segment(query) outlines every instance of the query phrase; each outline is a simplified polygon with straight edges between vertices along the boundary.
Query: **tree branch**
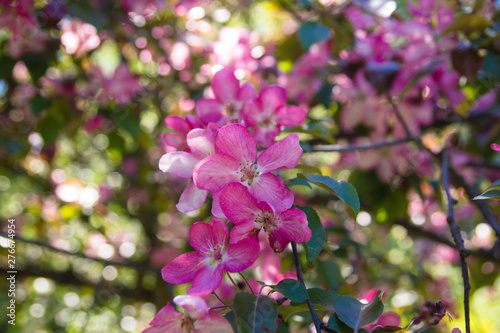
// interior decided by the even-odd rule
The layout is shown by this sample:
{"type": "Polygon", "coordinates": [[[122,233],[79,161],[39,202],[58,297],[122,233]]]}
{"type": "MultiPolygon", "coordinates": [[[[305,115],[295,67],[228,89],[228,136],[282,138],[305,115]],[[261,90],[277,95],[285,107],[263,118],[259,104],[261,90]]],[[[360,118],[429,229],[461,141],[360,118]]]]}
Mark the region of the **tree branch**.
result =
{"type": "Polygon", "coordinates": [[[344,152],[351,151],[364,150],[375,149],[389,146],[396,145],[416,140],[411,136],[407,136],[407,137],[391,140],[373,143],[356,145],[357,144],[345,145],[315,145],[311,146],[311,149],[316,152],[344,152]]]}
{"type": "Polygon", "coordinates": [[[470,324],[469,301],[469,292],[471,288],[469,281],[467,262],[467,257],[469,253],[465,247],[459,228],[455,222],[454,217],[453,205],[454,201],[450,194],[449,183],[449,155],[448,150],[446,147],[443,151],[442,179],[448,202],[448,214],[447,221],[456,245],[459,251],[461,262],[462,273],[464,288],[464,308],[466,328],[466,333],[470,333],[470,324]]]}

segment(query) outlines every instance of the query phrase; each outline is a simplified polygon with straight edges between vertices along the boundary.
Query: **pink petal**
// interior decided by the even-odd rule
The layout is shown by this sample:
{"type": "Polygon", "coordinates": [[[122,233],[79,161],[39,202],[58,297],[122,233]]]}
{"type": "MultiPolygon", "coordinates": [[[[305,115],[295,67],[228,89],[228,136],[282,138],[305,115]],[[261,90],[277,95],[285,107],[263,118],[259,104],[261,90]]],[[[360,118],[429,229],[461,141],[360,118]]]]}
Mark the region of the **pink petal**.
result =
{"type": "Polygon", "coordinates": [[[308,225],[306,214],[302,211],[297,208],[292,208],[280,214],[281,223],[278,228],[278,232],[280,233],[283,238],[299,243],[306,242],[310,240],[311,236],[311,231],[308,225]]]}
{"type": "Polygon", "coordinates": [[[190,131],[187,135],[187,143],[193,155],[200,159],[204,158],[215,153],[215,140],[214,135],[211,130],[207,129],[202,129],[198,128],[190,131]]]}
{"type": "Polygon", "coordinates": [[[193,175],[193,170],[195,166],[200,160],[190,153],[180,151],[176,151],[163,155],[160,159],[159,164],[159,168],[161,171],[171,173],[177,176],[184,178],[191,178],[193,175]]]}
{"type": "Polygon", "coordinates": [[[262,109],[262,105],[260,99],[256,98],[253,98],[249,100],[243,105],[241,113],[242,113],[245,123],[250,127],[255,127],[259,122],[262,116],[261,115],[263,111],[262,109]]]}
{"type": "Polygon", "coordinates": [[[206,303],[203,298],[195,296],[185,295],[179,295],[173,298],[174,303],[180,306],[191,316],[196,318],[200,314],[208,312],[208,308],[206,303]]]}
{"type": "Polygon", "coordinates": [[[232,183],[225,186],[218,194],[221,208],[225,216],[232,222],[237,225],[247,223],[253,224],[254,221],[257,215],[261,212],[254,197],[249,193],[247,187],[239,183],[232,183]]]}
{"type": "Polygon", "coordinates": [[[190,230],[190,243],[193,248],[203,254],[213,251],[216,247],[223,247],[226,245],[228,233],[228,230],[226,226],[223,222],[217,220],[213,220],[213,225],[203,222],[198,222],[193,225],[190,230]]]}
{"type": "Polygon", "coordinates": [[[176,207],[180,212],[185,213],[193,211],[199,208],[205,202],[208,192],[209,191],[198,189],[192,181],[185,189],[181,195],[178,203],[176,207]]]}
{"type": "Polygon", "coordinates": [[[500,144],[492,143],[491,146],[492,149],[496,151],[500,151],[500,144]]]}
{"type": "MultiPolygon", "coordinates": [[[[158,311],[158,313],[152,319],[150,323],[150,325],[155,326],[164,326],[177,322],[182,316],[183,318],[183,314],[175,310],[175,308],[169,303],[167,303],[167,305],[158,311]]],[[[180,327],[180,322],[179,325],[180,327]]]]}
{"type": "Polygon", "coordinates": [[[163,136],[163,141],[164,141],[166,145],[178,148],[184,145],[185,145],[186,141],[185,135],[183,135],[176,133],[165,133],[163,136]]]}
{"type": "Polygon", "coordinates": [[[249,161],[254,162],[257,156],[257,150],[255,141],[253,137],[246,127],[240,124],[231,124],[223,127],[219,130],[216,141],[216,148],[218,153],[232,156],[240,162],[245,161],[249,161]]]}
{"type": "Polygon", "coordinates": [[[230,235],[230,243],[233,244],[246,239],[252,239],[256,241],[258,241],[258,236],[260,229],[256,229],[254,224],[243,224],[239,225],[235,225],[232,229],[230,235]]]}
{"type": "Polygon", "coordinates": [[[224,317],[217,313],[210,310],[206,315],[198,320],[195,324],[195,329],[193,333],[204,333],[208,332],[227,333],[234,333],[233,329],[230,323],[224,317]]]}
{"type": "Polygon", "coordinates": [[[277,212],[281,212],[290,208],[294,201],[294,197],[290,189],[285,184],[283,180],[272,174],[264,174],[254,179],[253,183],[249,187],[249,192],[259,201],[265,201],[274,207],[277,212]]]}
{"type": "Polygon", "coordinates": [[[216,264],[212,266],[207,265],[202,267],[197,273],[190,288],[188,289],[187,293],[190,295],[198,295],[200,296],[209,294],[215,290],[219,285],[222,280],[222,278],[224,271],[221,265],[216,264]]]}
{"type": "Polygon", "coordinates": [[[290,169],[295,167],[298,163],[303,151],[299,143],[299,139],[298,135],[294,133],[277,142],[268,148],[258,156],[257,163],[259,167],[258,170],[264,173],[271,172],[279,169],[288,168],[290,169]]]}
{"type": "Polygon", "coordinates": [[[175,284],[183,284],[189,282],[193,280],[197,271],[199,270],[203,257],[197,252],[190,252],[181,255],[175,259],[163,268],[161,272],[163,279],[167,282],[175,284]]]}
{"type": "Polygon", "coordinates": [[[271,247],[275,253],[282,253],[290,241],[282,236],[282,234],[276,230],[275,230],[268,233],[269,235],[269,243],[271,247]]]}
{"type": "Polygon", "coordinates": [[[278,125],[287,126],[294,126],[302,124],[306,118],[306,114],[304,110],[298,106],[290,105],[286,105],[279,108],[276,114],[276,120],[278,125]]]}
{"type": "Polygon", "coordinates": [[[255,261],[259,254],[259,244],[256,240],[245,239],[236,243],[228,245],[226,252],[227,257],[224,259],[225,267],[228,272],[240,272],[251,266],[255,261]]]}
{"type": "Polygon", "coordinates": [[[255,139],[258,145],[265,148],[269,147],[275,143],[275,139],[279,134],[280,136],[281,131],[279,126],[263,127],[258,126],[254,129],[254,133],[255,139]]]}
{"type": "Polygon", "coordinates": [[[218,101],[214,99],[201,99],[197,101],[195,110],[197,115],[204,124],[207,124],[212,122],[216,122],[220,121],[223,115],[224,106],[218,101]]]}
{"type": "Polygon", "coordinates": [[[270,85],[261,90],[259,97],[262,101],[262,105],[264,106],[266,110],[272,113],[278,108],[282,106],[286,103],[286,92],[284,88],[280,86],[276,85],[270,85]]]}
{"type": "Polygon", "coordinates": [[[233,182],[239,182],[241,178],[237,173],[240,169],[238,160],[230,156],[219,154],[215,154],[209,156],[202,160],[194,167],[193,177],[194,182],[198,188],[211,191],[209,192],[219,192],[226,184],[233,182]]]}
{"type": "Polygon", "coordinates": [[[240,88],[238,79],[235,76],[232,70],[224,68],[216,73],[213,78],[211,87],[215,96],[222,104],[229,103],[236,101],[238,92],[240,88]]]}
{"type": "Polygon", "coordinates": [[[248,82],[244,84],[243,84],[239,90],[237,96],[237,100],[243,102],[244,102],[256,96],[256,90],[254,86],[250,83],[248,82]]]}
{"type": "Polygon", "coordinates": [[[220,206],[219,195],[218,195],[220,192],[216,193],[212,193],[212,207],[211,212],[213,216],[219,219],[225,219],[227,218],[224,214],[220,206]]]}
{"type": "Polygon", "coordinates": [[[185,134],[189,132],[189,127],[187,121],[183,118],[179,116],[173,115],[165,117],[165,123],[167,127],[172,129],[180,133],[185,134]]]}

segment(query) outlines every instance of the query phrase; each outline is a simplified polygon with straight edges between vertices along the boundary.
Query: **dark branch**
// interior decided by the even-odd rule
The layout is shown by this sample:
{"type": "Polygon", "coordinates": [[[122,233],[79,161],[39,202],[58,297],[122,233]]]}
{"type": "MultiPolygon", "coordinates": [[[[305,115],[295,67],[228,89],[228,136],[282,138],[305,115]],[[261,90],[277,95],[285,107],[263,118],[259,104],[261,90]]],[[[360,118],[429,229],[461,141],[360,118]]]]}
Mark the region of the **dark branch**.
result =
{"type": "Polygon", "coordinates": [[[311,146],[312,151],[317,152],[342,152],[353,151],[374,149],[396,145],[416,140],[414,139],[416,138],[409,136],[403,138],[385,141],[375,143],[365,144],[355,145],[357,144],[345,145],[315,145],[311,146]]]}
{"type": "Polygon", "coordinates": [[[449,154],[446,147],[443,151],[442,179],[448,202],[448,214],[447,221],[455,243],[460,255],[464,290],[464,308],[466,328],[466,333],[470,333],[470,324],[469,301],[469,292],[471,288],[469,281],[467,262],[467,257],[469,253],[465,247],[459,228],[455,222],[453,206],[454,201],[450,194],[449,181],[449,154]]]}

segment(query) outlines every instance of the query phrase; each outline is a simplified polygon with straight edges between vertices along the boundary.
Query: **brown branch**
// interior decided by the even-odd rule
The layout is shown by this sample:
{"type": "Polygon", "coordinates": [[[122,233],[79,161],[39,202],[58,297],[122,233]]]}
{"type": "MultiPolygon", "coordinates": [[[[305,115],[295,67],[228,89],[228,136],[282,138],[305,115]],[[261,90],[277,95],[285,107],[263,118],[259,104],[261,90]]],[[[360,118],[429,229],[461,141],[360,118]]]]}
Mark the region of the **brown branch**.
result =
{"type": "Polygon", "coordinates": [[[470,333],[470,324],[469,301],[469,292],[471,288],[469,281],[467,262],[467,257],[469,253],[465,247],[463,239],[460,233],[460,229],[455,222],[454,216],[453,205],[454,201],[450,194],[449,181],[449,155],[448,150],[446,147],[443,151],[442,179],[448,202],[448,214],[447,221],[452,235],[460,254],[464,291],[464,308],[466,328],[466,333],[470,333]]]}
{"type": "Polygon", "coordinates": [[[413,141],[415,141],[415,138],[411,136],[407,136],[407,137],[391,140],[373,143],[367,144],[362,144],[356,145],[358,144],[344,145],[315,145],[311,146],[312,151],[317,152],[343,152],[363,150],[376,149],[396,145],[413,141]]]}

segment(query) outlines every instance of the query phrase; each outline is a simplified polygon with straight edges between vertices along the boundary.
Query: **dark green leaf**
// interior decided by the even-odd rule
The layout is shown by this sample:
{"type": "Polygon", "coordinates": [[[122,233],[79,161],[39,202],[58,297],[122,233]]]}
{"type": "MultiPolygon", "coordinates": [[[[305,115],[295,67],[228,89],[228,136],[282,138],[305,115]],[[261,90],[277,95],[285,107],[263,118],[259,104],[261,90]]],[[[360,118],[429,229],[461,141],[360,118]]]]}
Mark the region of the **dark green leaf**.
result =
{"type": "Polygon", "coordinates": [[[372,331],[372,333],[406,333],[409,332],[405,329],[400,327],[394,326],[386,326],[384,327],[379,327],[372,331]]]}
{"type": "Polygon", "coordinates": [[[312,303],[316,306],[320,306],[326,310],[331,311],[335,311],[333,306],[338,295],[334,291],[326,290],[318,288],[311,288],[307,290],[312,303]]]}
{"type": "Polygon", "coordinates": [[[234,331],[234,333],[239,333],[238,327],[236,321],[236,319],[234,311],[230,311],[224,315],[224,317],[231,325],[234,331]]]}
{"type": "Polygon", "coordinates": [[[273,291],[278,292],[282,294],[290,300],[294,302],[298,303],[302,302],[306,300],[308,296],[307,292],[304,286],[298,281],[294,279],[284,279],[279,282],[274,288],[273,286],[273,291]]]}
{"type": "Polygon", "coordinates": [[[292,179],[285,184],[289,187],[299,185],[306,186],[310,188],[312,188],[308,182],[302,179],[300,179],[294,178],[296,179],[292,179]]]}
{"type": "Polygon", "coordinates": [[[52,116],[47,116],[38,123],[37,129],[40,134],[44,140],[45,144],[53,143],[58,136],[62,126],[60,121],[56,117],[52,116]]]}
{"type": "Polygon", "coordinates": [[[335,302],[334,305],[335,310],[340,320],[350,327],[354,329],[354,332],[358,332],[361,327],[371,323],[379,318],[383,311],[383,305],[381,299],[382,291],[379,291],[376,298],[370,304],[363,304],[353,297],[343,295],[338,297],[335,302]]]}
{"type": "Polygon", "coordinates": [[[324,228],[318,215],[316,211],[310,207],[297,207],[301,210],[306,214],[308,222],[308,226],[312,232],[311,238],[308,242],[302,243],[305,249],[306,253],[306,258],[309,265],[312,265],[318,255],[321,251],[326,238],[326,234],[324,228]]]}
{"type": "Polygon", "coordinates": [[[456,32],[462,32],[467,35],[476,32],[481,32],[491,25],[488,20],[482,16],[473,14],[465,14],[460,16],[456,17],[449,27],[443,31],[441,35],[443,36],[449,33],[456,32]]]}
{"type": "MultiPolygon", "coordinates": [[[[309,310],[308,305],[304,302],[299,304],[295,303],[292,302],[291,304],[286,306],[282,305],[279,307],[280,311],[280,313],[283,317],[284,321],[287,321],[290,316],[294,314],[301,313],[309,312],[309,310]]],[[[317,311],[325,311],[322,307],[314,305],[314,309],[317,311]]]]}
{"type": "Polygon", "coordinates": [[[473,200],[495,199],[500,199],[500,179],[493,183],[482,193],[474,198],[473,200]]]}
{"type": "Polygon", "coordinates": [[[327,39],[331,36],[330,29],[324,25],[320,23],[316,22],[305,22],[300,26],[298,33],[299,40],[302,45],[304,49],[309,50],[310,46],[316,43],[323,41],[327,39]]]}
{"type": "Polygon", "coordinates": [[[242,292],[237,294],[233,305],[233,309],[235,313],[238,327],[241,333],[261,333],[272,332],[277,329],[275,322],[277,318],[277,306],[275,300],[262,295],[256,295],[244,292],[242,292]]]}
{"type": "Polygon", "coordinates": [[[358,195],[356,190],[353,185],[347,182],[343,181],[339,181],[335,180],[330,177],[321,175],[314,175],[310,176],[298,175],[297,178],[301,178],[313,183],[323,188],[339,197],[343,201],[352,209],[356,216],[360,209],[360,203],[358,195]]]}
{"type": "Polygon", "coordinates": [[[4,79],[9,78],[12,74],[12,72],[13,68],[17,61],[9,57],[5,56],[0,56],[0,79],[4,79]]]}

